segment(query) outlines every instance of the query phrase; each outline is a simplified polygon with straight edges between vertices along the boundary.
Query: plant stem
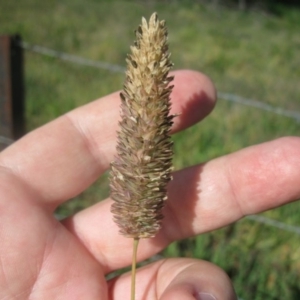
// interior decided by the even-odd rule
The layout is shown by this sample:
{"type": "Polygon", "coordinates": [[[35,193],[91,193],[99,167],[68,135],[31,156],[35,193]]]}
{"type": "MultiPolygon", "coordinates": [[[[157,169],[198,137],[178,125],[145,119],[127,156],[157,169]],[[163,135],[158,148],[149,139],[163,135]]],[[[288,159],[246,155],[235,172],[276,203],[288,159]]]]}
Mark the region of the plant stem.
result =
{"type": "Polygon", "coordinates": [[[136,274],[136,270],[137,252],[139,240],[139,238],[134,238],[133,241],[133,249],[132,264],[131,281],[131,300],[135,300],[135,290],[136,274]]]}

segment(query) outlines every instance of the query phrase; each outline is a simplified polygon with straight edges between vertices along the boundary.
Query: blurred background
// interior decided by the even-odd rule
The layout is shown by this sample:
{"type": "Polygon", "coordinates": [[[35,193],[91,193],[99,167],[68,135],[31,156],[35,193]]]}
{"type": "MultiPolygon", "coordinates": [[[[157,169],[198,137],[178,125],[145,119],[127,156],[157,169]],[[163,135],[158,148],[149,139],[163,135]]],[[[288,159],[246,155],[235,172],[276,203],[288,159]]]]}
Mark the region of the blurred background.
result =
{"type": "MultiPolygon", "coordinates": [[[[203,162],[248,146],[284,136],[300,134],[300,18],[299,1],[269,1],[241,0],[223,1],[171,0],[167,1],[143,0],[130,1],[110,0],[62,0],[58,1],[18,0],[0,1],[0,34],[20,34],[23,40],[21,46],[25,52],[25,85],[26,93],[25,110],[27,131],[32,130],[74,108],[122,88],[124,78],[125,58],[134,39],[134,31],[139,24],[142,16],[148,18],[155,10],[161,19],[166,19],[169,32],[169,42],[175,69],[188,68],[199,70],[210,76],[216,85],[219,100],[213,113],[202,122],[175,136],[175,156],[174,161],[176,169],[203,162]]],[[[171,244],[161,255],[193,257],[209,260],[223,268],[232,279],[240,299],[300,299],[300,202],[295,203],[255,216],[251,216],[220,230],[171,244]]],[[[70,215],[107,197],[109,192],[106,174],[87,190],[58,209],[57,213],[61,216],[70,215]]]]}

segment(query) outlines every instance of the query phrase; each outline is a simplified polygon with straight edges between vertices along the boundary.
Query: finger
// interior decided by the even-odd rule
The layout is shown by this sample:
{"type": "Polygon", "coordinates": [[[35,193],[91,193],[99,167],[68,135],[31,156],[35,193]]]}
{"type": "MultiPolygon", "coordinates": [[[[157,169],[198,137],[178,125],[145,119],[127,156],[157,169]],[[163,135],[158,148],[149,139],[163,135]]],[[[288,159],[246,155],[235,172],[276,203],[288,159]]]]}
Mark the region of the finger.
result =
{"type": "Polygon", "coordinates": [[[269,142],[249,147],[235,153],[224,156],[205,164],[189,168],[175,174],[176,178],[170,185],[170,197],[173,201],[169,201],[165,211],[165,235],[175,240],[213,230],[234,222],[245,216],[265,211],[299,199],[300,195],[300,187],[299,183],[300,173],[300,137],[286,137],[269,142]],[[185,187],[190,181],[189,190],[185,187]]]}
{"type": "MultiPolygon", "coordinates": [[[[195,235],[225,226],[247,215],[256,213],[279,206],[300,198],[300,138],[288,137],[250,147],[229,155],[215,159],[205,164],[189,168],[176,172],[173,180],[169,186],[169,198],[164,209],[164,217],[162,229],[154,239],[145,239],[140,242],[139,261],[147,258],[160,251],[172,241],[195,235]]],[[[111,201],[109,199],[84,210],[64,221],[65,226],[76,235],[89,250],[105,267],[107,272],[130,264],[132,248],[132,240],[118,235],[118,227],[114,224],[110,211],[111,201]],[[122,251],[115,251],[115,249],[122,249],[122,251]]]]}
{"type": "MultiPolygon", "coordinates": [[[[136,299],[155,299],[166,300],[170,299],[193,300],[212,300],[216,299],[229,300],[237,299],[231,283],[225,272],[218,267],[210,263],[203,261],[191,259],[184,259],[169,259],[151,264],[138,270],[136,280],[136,299]]],[[[110,299],[120,299],[129,298],[130,293],[129,289],[130,285],[130,274],[127,273],[110,281],[109,286],[110,299]]]]}
{"type": "MultiPolygon", "coordinates": [[[[0,164],[8,169],[41,198],[43,203],[47,203],[55,207],[62,202],[77,195],[94,182],[101,173],[108,168],[115,152],[116,134],[118,123],[120,102],[118,93],[114,93],[99,100],[79,108],[36,130],[30,133],[22,139],[1,153],[0,158],[0,164]]],[[[175,120],[173,131],[181,130],[204,118],[213,108],[215,100],[215,92],[212,83],[206,76],[194,71],[176,71],[175,76],[175,86],[172,96],[172,112],[181,113],[175,120]]]]}

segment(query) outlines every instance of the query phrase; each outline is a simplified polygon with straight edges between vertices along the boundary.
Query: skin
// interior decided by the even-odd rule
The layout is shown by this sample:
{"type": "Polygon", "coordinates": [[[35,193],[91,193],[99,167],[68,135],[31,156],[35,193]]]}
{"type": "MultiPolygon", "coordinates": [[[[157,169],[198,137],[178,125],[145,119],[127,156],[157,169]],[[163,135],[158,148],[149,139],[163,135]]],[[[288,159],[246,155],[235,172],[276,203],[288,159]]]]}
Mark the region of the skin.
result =
{"type": "MultiPolygon", "coordinates": [[[[87,299],[129,299],[130,274],[125,274],[106,283],[104,275],[131,264],[132,240],[119,235],[110,212],[111,200],[107,199],[60,222],[52,216],[57,206],[82,192],[107,170],[114,156],[120,104],[118,93],[114,93],[74,110],[25,136],[0,153],[0,299],[61,299],[65,300],[87,299]]],[[[285,137],[276,140],[253,146],[199,165],[176,172],[169,186],[169,197],[164,212],[163,228],[155,238],[142,240],[139,246],[138,260],[145,260],[164,248],[172,241],[203,233],[232,223],[247,215],[273,208],[300,198],[300,137],[285,137]]],[[[230,280],[222,270],[208,262],[190,259],[175,258],[155,262],[140,269],[137,275],[137,299],[179,299],[183,300],[198,299],[215,299],[236,299],[230,280]]],[[[172,113],[182,112],[175,120],[173,132],[181,130],[203,119],[212,111],[216,100],[215,90],[210,80],[204,75],[197,72],[184,70],[175,72],[175,88],[172,94],[172,113]]]]}

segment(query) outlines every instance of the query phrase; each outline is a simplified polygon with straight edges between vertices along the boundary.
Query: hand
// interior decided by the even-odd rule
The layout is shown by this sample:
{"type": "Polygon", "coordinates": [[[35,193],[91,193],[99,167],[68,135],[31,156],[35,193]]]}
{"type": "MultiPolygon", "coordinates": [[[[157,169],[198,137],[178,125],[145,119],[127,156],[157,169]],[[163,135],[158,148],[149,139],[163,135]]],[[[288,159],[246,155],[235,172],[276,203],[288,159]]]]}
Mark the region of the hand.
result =
{"type": "MultiPolygon", "coordinates": [[[[0,154],[0,299],[62,299],[66,300],[129,299],[130,275],[125,274],[106,283],[104,275],[131,263],[132,241],[119,235],[110,213],[111,200],[107,199],[60,222],[52,216],[57,206],[82,192],[106,170],[113,159],[119,110],[119,97],[117,92],[75,110],[30,133],[0,154]]],[[[169,188],[169,199],[164,210],[165,217],[162,230],[155,238],[142,240],[139,247],[139,260],[146,259],[161,250],[173,241],[219,228],[235,221],[246,215],[260,212],[300,198],[300,138],[289,137],[251,147],[206,163],[176,172],[169,188]]],[[[146,266],[139,270],[137,276],[137,299],[208,299],[211,294],[217,299],[235,299],[235,294],[228,278],[223,271],[208,262],[179,258],[162,260],[146,266]]],[[[209,79],[203,75],[190,71],[177,71],[175,78],[175,87],[172,94],[173,112],[182,112],[175,120],[174,132],[181,130],[203,119],[213,108],[215,101],[215,91],[209,79]]]]}

